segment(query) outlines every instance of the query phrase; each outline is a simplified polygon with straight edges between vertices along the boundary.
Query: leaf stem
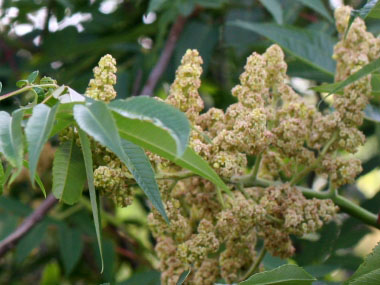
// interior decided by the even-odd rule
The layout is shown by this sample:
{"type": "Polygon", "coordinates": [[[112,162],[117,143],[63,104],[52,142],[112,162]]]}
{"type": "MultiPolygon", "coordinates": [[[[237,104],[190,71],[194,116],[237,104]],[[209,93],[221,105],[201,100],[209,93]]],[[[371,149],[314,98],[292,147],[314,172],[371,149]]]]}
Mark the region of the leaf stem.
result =
{"type": "Polygon", "coordinates": [[[265,248],[266,247],[263,247],[260,252],[259,256],[258,257],[252,265],[248,270],[243,276],[240,280],[240,282],[244,281],[245,280],[255,273],[262,261],[265,256],[265,255],[267,251],[265,248]]]}
{"type": "Polygon", "coordinates": [[[330,147],[336,140],[338,136],[338,132],[335,132],[328,142],[326,144],[319,155],[316,161],[310,165],[311,166],[305,168],[297,174],[293,178],[290,182],[291,186],[295,185],[302,180],[305,176],[316,168],[318,167],[319,163],[320,163],[330,147]]]}
{"type": "Polygon", "coordinates": [[[56,84],[42,84],[38,85],[28,85],[24,87],[9,93],[5,94],[1,96],[0,97],[0,101],[4,100],[11,97],[22,93],[30,90],[35,87],[43,88],[54,87],[58,87],[58,85],[56,84]]]}

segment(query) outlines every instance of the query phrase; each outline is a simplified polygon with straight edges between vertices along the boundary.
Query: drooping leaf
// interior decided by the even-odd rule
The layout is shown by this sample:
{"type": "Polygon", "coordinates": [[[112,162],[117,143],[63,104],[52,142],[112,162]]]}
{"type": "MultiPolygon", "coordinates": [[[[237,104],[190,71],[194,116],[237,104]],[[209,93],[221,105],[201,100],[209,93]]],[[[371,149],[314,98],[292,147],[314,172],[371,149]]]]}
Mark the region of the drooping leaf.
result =
{"type": "Polygon", "coordinates": [[[98,245],[101,263],[101,272],[103,272],[104,266],[102,244],[101,231],[100,224],[101,226],[100,219],[100,211],[98,205],[97,196],[95,190],[94,184],[93,169],[93,163],[90,142],[86,134],[82,130],[78,130],[84,160],[87,179],[90,197],[92,211],[95,229],[98,245]]]}
{"type": "Polygon", "coordinates": [[[178,281],[177,281],[176,285],[182,285],[187,278],[191,272],[191,270],[186,270],[182,272],[180,276],[178,281]]]}
{"type": "Polygon", "coordinates": [[[34,178],[37,165],[42,149],[44,145],[47,141],[50,133],[53,127],[55,116],[57,110],[58,104],[52,108],[50,108],[44,104],[40,104],[33,108],[33,113],[28,122],[25,129],[26,138],[28,143],[29,162],[31,182],[34,187],[34,178]]]}
{"type": "Polygon", "coordinates": [[[332,75],[335,73],[335,62],[330,58],[336,41],[325,33],[298,28],[290,26],[280,26],[276,24],[264,24],[245,22],[238,20],[228,24],[243,28],[261,35],[277,43],[285,50],[309,65],[327,74],[332,75]]]}
{"type": "MultiPolygon", "coordinates": [[[[45,198],[46,198],[46,191],[42,181],[40,177],[36,171],[35,177],[36,178],[34,178],[36,182],[40,188],[43,193],[45,198]]],[[[29,164],[27,160],[24,160],[23,162],[24,168],[25,166],[28,170],[29,168],[29,164]]]]}
{"type": "Polygon", "coordinates": [[[369,255],[365,258],[364,262],[360,265],[358,269],[351,277],[348,281],[348,284],[356,284],[354,285],[363,284],[379,284],[377,283],[365,283],[370,281],[373,277],[372,281],[380,281],[380,243],[377,244],[377,245],[369,255]],[[361,283],[359,282],[364,281],[361,283]]]}
{"type": "Polygon", "coordinates": [[[81,232],[76,229],[70,228],[64,224],[59,226],[59,246],[61,258],[64,266],[67,277],[71,273],[81,256],[83,249],[83,242],[81,238],[81,232]]]}
{"type": "Polygon", "coordinates": [[[142,189],[149,199],[156,207],[162,203],[159,189],[155,179],[155,174],[149,160],[146,155],[142,148],[126,140],[121,139],[122,147],[128,158],[125,162],[128,168],[142,189]]]}
{"type": "Polygon", "coordinates": [[[331,22],[333,22],[333,19],[323,3],[323,1],[319,0],[311,0],[313,1],[307,0],[295,0],[297,1],[308,7],[312,9],[324,17],[331,22]]]}
{"type": "Polygon", "coordinates": [[[2,90],[2,82],[0,80],[0,94],[2,90]]]}
{"type": "Polygon", "coordinates": [[[21,170],[23,158],[23,143],[22,134],[21,123],[23,116],[23,111],[24,110],[20,109],[13,112],[11,117],[8,113],[4,111],[0,111],[0,151],[10,163],[14,167],[21,170]]]}
{"type": "Polygon", "coordinates": [[[295,265],[290,265],[286,264],[272,270],[259,273],[255,274],[246,280],[238,284],[241,285],[261,285],[278,284],[307,285],[311,285],[316,279],[313,277],[300,267],[295,265]]]}
{"type": "Polygon", "coordinates": [[[182,167],[190,170],[196,174],[201,176],[209,180],[226,192],[230,192],[229,188],[224,183],[211,167],[198,155],[190,148],[188,146],[185,152],[181,157],[177,157],[177,149],[175,140],[169,134],[166,130],[157,127],[149,122],[124,117],[114,112],[114,117],[121,137],[136,144],[173,162],[182,167]]]}
{"type": "Polygon", "coordinates": [[[53,165],[53,184],[52,191],[55,197],[68,204],[74,204],[80,199],[86,179],[85,167],[82,155],[80,149],[76,144],[75,140],[74,138],[61,144],[55,154],[53,165]]]}
{"type": "Polygon", "coordinates": [[[31,73],[30,73],[27,78],[27,80],[30,84],[35,83],[33,82],[37,79],[39,72],[40,71],[35,71],[31,73]]]}
{"type": "Polygon", "coordinates": [[[125,117],[133,119],[137,119],[150,122],[159,127],[168,131],[171,136],[175,139],[177,146],[177,152],[179,156],[183,154],[187,146],[190,133],[190,125],[185,115],[171,105],[159,101],[150,97],[144,96],[139,96],[124,100],[115,100],[109,104],[109,108],[114,111],[125,117]]]}
{"type": "Polygon", "coordinates": [[[282,3],[278,0],[260,0],[261,4],[268,10],[273,17],[277,23],[277,24],[282,25],[283,23],[283,12],[281,4],[282,3]]]}
{"type": "MultiPolygon", "coordinates": [[[[112,152],[116,154],[121,161],[129,168],[131,163],[123,148],[121,140],[113,118],[111,112],[103,102],[96,101],[87,106],[79,105],[74,106],[74,116],[76,121],[82,130],[83,130],[104,146],[108,147],[112,152]]],[[[154,196],[155,200],[151,200],[152,203],[165,219],[168,220],[161,198],[160,200],[155,199],[161,196],[158,191],[154,196]]],[[[137,182],[141,188],[144,188],[145,184],[140,184],[141,180],[138,178],[137,182]]],[[[146,194],[156,190],[150,189],[143,189],[146,194]]],[[[150,182],[144,182],[149,186],[150,182]]],[[[132,172],[133,169],[128,169],[132,172]]],[[[157,128],[159,127],[153,126],[157,128]]]]}

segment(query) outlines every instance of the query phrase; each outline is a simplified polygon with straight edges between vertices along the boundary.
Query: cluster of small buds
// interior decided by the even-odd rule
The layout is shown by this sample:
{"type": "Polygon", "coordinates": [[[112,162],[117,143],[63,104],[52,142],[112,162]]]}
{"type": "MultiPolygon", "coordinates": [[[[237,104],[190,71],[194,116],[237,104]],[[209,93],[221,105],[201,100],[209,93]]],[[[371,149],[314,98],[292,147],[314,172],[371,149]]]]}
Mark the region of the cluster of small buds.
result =
{"type": "Polygon", "coordinates": [[[266,188],[264,194],[261,198],[259,204],[264,209],[266,214],[276,219],[258,222],[261,225],[266,224],[270,224],[278,229],[281,229],[283,233],[292,234],[301,236],[316,231],[323,226],[323,221],[327,221],[335,214],[338,209],[334,205],[331,200],[316,200],[318,199],[307,200],[299,190],[288,183],[277,185],[266,188]]]}
{"type": "Polygon", "coordinates": [[[155,251],[157,255],[160,260],[160,264],[161,278],[162,284],[172,285],[176,285],[182,273],[183,272],[188,269],[183,263],[176,255],[177,247],[175,242],[169,237],[162,236],[157,238],[157,243],[155,247],[155,251]]]}
{"type": "MultiPolygon", "coordinates": [[[[351,7],[343,6],[335,10],[336,25],[339,32],[345,39],[338,42],[334,49],[334,53],[333,57],[337,62],[336,82],[343,80],[357,71],[370,62],[380,57],[380,38],[377,38],[372,34],[366,31],[366,27],[364,21],[359,17],[356,18],[347,32],[348,25],[351,11],[351,7]]],[[[342,121],[349,126],[357,126],[362,124],[363,118],[363,110],[368,103],[369,97],[371,93],[371,76],[368,75],[347,86],[344,90],[343,94],[334,94],[334,107],[341,116],[342,121]]]]}
{"type": "Polygon", "coordinates": [[[274,256],[285,259],[290,257],[295,253],[295,249],[288,233],[284,232],[280,229],[270,226],[265,228],[265,230],[260,235],[264,240],[264,246],[269,253],[274,256]]]}
{"type": "Polygon", "coordinates": [[[170,94],[166,100],[166,102],[176,107],[186,114],[189,120],[193,121],[199,114],[199,113],[203,108],[203,102],[198,92],[198,88],[200,87],[201,83],[200,77],[202,73],[202,69],[201,65],[203,62],[202,58],[199,55],[198,51],[194,50],[187,50],[185,54],[182,59],[180,67],[176,70],[176,77],[174,82],[170,88],[170,94]]]}
{"type": "Polygon", "coordinates": [[[252,200],[251,199],[247,199],[239,192],[234,192],[234,199],[229,200],[229,208],[222,210],[219,214],[217,218],[217,222],[216,227],[218,234],[219,238],[224,241],[232,237],[232,238],[238,236],[251,229],[255,226],[257,219],[263,216],[263,209],[252,200]]]}
{"type": "Polygon", "coordinates": [[[214,259],[206,258],[201,264],[197,270],[192,278],[192,280],[193,284],[212,285],[214,285],[219,275],[219,265],[218,261],[214,259]]]}
{"type": "Polygon", "coordinates": [[[213,224],[208,220],[202,219],[199,224],[197,228],[197,234],[193,234],[187,241],[180,244],[178,246],[177,256],[186,264],[191,264],[199,266],[208,255],[217,251],[220,245],[219,241],[216,237],[213,224]]]}
{"type": "Polygon", "coordinates": [[[90,79],[89,85],[85,93],[86,96],[96,100],[100,100],[106,102],[113,100],[116,96],[116,92],[113,86],[116,84],[116,76],[115,74],[117,70],[116,67],[116,61],[111,55],[107,54],[100,59],[98,66],[93,69],[94,79],[90,79]]]}
{"type": "Polygon", "coordinates": [[[97,189],[101,191],[102,194],[111,197],[116,205],[120,207],[125,207],[131,204],[133,200],[133,196],[132,189],[126,182],[125,172],[120,168],[114,168],[106,166],[100,166],[94,170],[94,184],[97,189]]]}
{"type": "Polygon", "coordinates": [[[227,240],[225,243],[225,250],[220,254],[219,259],[220,271],[220,275],[227,283],[231,283],[237,280],[241,269],[245,267],[249,267],[254,262],[256,255],[255,247],[257,239],[257,235],[254,229],[252,229],[244,234],[236,236],[227,240]]]}
{"type": "Polygon", "coordinates": [[[333,158],[330,156],[326,156],[322,162],[322,167],[318,170],[319,174],[325,174],[329,173],[331,182],[334,187],[339,187],[343,185],[348,184],[354,183],[356,177],[362,170],[361,161],[356,158],[347,158],[339,157],[333,158]]]}

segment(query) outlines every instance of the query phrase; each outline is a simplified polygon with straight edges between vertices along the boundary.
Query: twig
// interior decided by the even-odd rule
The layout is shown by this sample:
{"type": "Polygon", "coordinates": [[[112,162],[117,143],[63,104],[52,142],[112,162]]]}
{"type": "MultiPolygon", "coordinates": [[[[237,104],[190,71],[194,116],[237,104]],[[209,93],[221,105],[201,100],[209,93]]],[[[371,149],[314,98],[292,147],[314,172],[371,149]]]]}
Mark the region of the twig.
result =
{"type": "Polygon", "coordinates": [[[250,277],[252,275],[253,275],[260,265],[263,259],[264,258],[267,251],[266,251],[265,247],[263,247],[257,259],[256,260],[244,275],[241,279],[240,281],[243,281],[250,277]]]}
{"type": "Polygon", "coordinates": [[[180,15],[177,18],[171,29],[167,40],[159,59],[157,63],[151,72],[145,85],[142,90],[140,94],[145,95],[153,96],[153,92],[158,82],[165,70],[173,53],[176,43],[183,29],[186,22],[187,18],[180,15]]]}
{"type": "Polygon", "coordinates": [[[15,231],[2,241],[0,243],[0,258],[4,255],[10,250],[15,247],[19,240],[29,232],[39,222],[44,218],[47,213],[58,201],[53,194],[49,194],[48,196],[34,212],[26,218],[23,222],[15,231]]]}

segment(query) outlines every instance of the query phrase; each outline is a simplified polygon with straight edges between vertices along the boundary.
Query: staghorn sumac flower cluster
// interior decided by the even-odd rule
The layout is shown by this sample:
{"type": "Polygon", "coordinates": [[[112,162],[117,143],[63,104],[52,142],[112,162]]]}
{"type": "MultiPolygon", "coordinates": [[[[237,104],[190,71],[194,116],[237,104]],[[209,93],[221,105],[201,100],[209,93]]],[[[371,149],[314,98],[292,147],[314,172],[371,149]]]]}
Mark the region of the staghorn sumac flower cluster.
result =
{"type": "MultiPolygon", "coordinates": [[[[232,95],[237,98],[237,103],[231,105],[225,111],[214,108],[204,111],[204,105],[198,91],[201,84],[202,59],[196,50],[188,50],[183,57],[166,101],[185,113],[193,127],[189,144],[202,157],[206,160],[231,188],[232,195],[220,194],[212,183],[198,176],[187,177],[182,179],[164,179],[157,181],[170,222],[168,225],[154,208],[148,217],[148,223],[156,242],[155,250],[159,259],[162,284],[176,284],[182,272],[191,268],[191,275],[186,279],[187,284],[212,284],[222,279],[228,283],[239,282],[259,257],[256,246],[259,240],[271,255],[287,259],[295,253],[290,235],[300,236],[315,232],[334,217],[338,209],[331,200],[306,199],[297,185],[311,170],[329,179],[329,186],[331,190],[348,183],[352,183],[361,169],[360,161],[345,154],[355,153],[366,137],[358,129],[363,120],[363,110],[368,102],[371,93],[370,76],[366,76],[345,88],[342,94],[334,94],[333,111],[322,113],[291,88],[286,75],[287,66],[282,49],[276,45],[271,45],[262,56],[256,52],[249,56],[238,85],[232,89],[232,95]],[[253,156],[257,159],[250,174],[246,176],[248,165],[247,158],[253,156]]],[[[343,38],[335,47],[333,58],[337,61],[336,81],[343,80],[366,64],[380,56],[380,41],[367,31],[364,23],[359,17],[355,20],[345,40],[343,36],[347,28],[351,7],[341,7],[335,13],[337,28],[343,38]]],[[[95,157],[96,167],[94,172],[95,184],[104,194],[113,198],[116,204],[123,206],[131,203],[135,184],[131,175],[118,159],[106,148],[96,145],[95,157]]],[[[94,70],[95,78],[91,80],[86,95],[94,99],[108,102],[115,97],[114,89],[116,68],[114,59],[107,54],[94,70]]],[[[176,164],[148,152],[155,171],[174,174],[184,172],[176,164]]]]}

